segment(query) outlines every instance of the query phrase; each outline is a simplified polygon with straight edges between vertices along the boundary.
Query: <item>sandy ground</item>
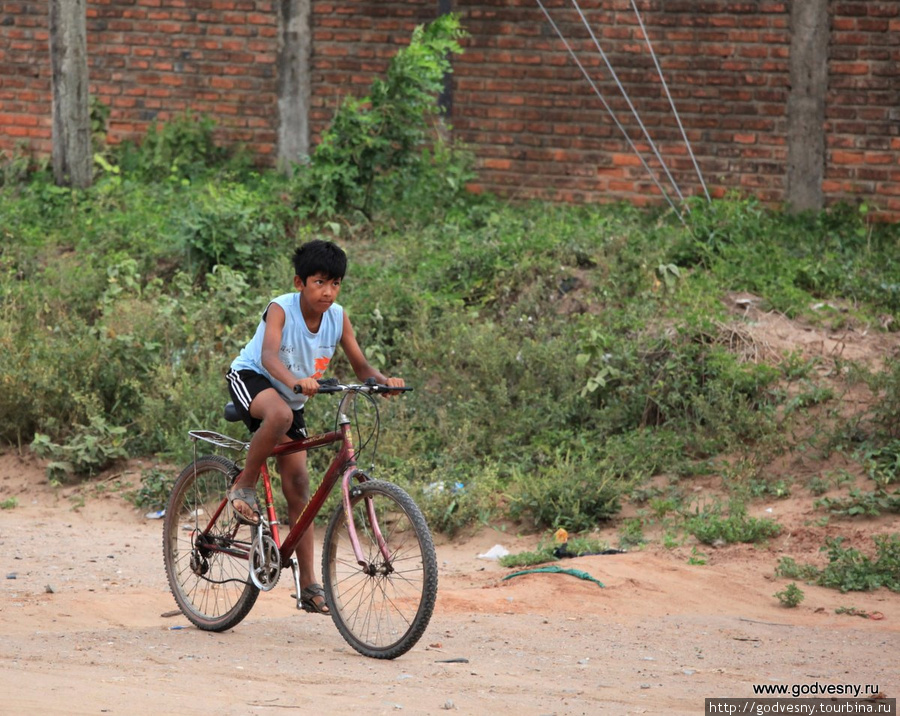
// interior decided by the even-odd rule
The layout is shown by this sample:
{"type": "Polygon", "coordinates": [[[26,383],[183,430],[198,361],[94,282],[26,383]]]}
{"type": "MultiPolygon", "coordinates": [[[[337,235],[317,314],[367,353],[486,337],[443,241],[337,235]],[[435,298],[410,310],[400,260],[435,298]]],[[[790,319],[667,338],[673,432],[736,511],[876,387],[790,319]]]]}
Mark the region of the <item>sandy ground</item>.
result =
{"type": "MultiPolygon", "coordinates": [[[[535,549],[537,538],[488,529],[462,540],[439,540],[440,588],[434,618],[420,643],[405,656],[387,663],[362,657],[345,644],[329,618],[294,609],[288,572],[272,592],[262,594],[248,618],[232,631],[216,635],[195,629],[180,615],[166,585],[161,552],[161,520],[148,520],[118,496],[103,492],[101,482],[74,490],[51,490],[38,463],[10,454],[0,456],[0,497],[17,496],[19,506],[0,512],[0,543],[3,557],[0,608],[0,681],[6,714],[279,714],[288,711],[334,714],[442,713],[589,714],[701,714],[705,697],[752,697],[752,684],[872,684],[889,697],[897,696],[897,656],[900,652],[900,596],[887,591],[848,594],[804,585],[806,599],[798,609],[784,609],[772,595],[788,582],[771,576],[781,553],[807,560],[821,542],[783,502],[777,505],[781,518],[800,525],[764,549],[742,546],[703,550],[709,557],[706,565],[688,565],[691,546],[565,560],[561,565],[584,571],[604,583],[604,587],[567,574],[532,574],[501,580],[512,571],[478,557],[497,543],[514,552],[535,549]],[[884,615],[880,621],[835,613],[841,605],[884,615]]],[[[884,522],[867,526],[875,532],[897,527],[884,522]]]]}
{"type": "MultiPolygon", "coordinates": [[[[518,716],[553,714],[702,714],[705,698],[752,697],[754,685],[870,685],[891,699],[900,692],[900,595],[884,590],[851,594],[802,584],[806,599],[795,609],[784,608],[773,595],[790,582],[772,575],[781,556],[823,564],[819,548],[827,536],[846,535],[857,548],[871,550],[871,534],[898,532],[897,517],[823,524],[810,496],[754,504],[754,511],[779,520],[785,531],[768,545],[713,548],[686,543],[669,551],[656,546],[624,554],[584,557],[559,563],[590,574],[604,586],[566,574],[530,574],[502,580],[513,571],[477,557],[499,543],[512,553],[535,549],[539,538],[491,528],[464,538],[438,540],[440,583],[435,614],[421,642],[404,657],[388,662],[366,659],[347,646],[329,618],[295,610],[288,571],[273,591],[262,594],[246,620],[229,632],[214,634],[195,629],[178,612],[165,580],[161,546],[162,521],[145,518],[99,479],[76,488],[51,489],[38,462],[10,453],[0,454],[0,501],[15,497],[19,505],[0,511],[0,689],[3,714],[279,714],[288,713],[359,714],[512,713],[518,716]],[[836,613],[842,607],[880,616],[878,620],[836,613]],[[703,552],[707,564],[689,564],[695,548],[703,552]]],[[[838,333],[795,324],[776,314],[759,312],[755,296],[728,297],[738,321],[730,340],[752,360],[767,360],[792,349],[819,358],[823,376],[841,359],[877,362],[887,355],[900,355],[900,335],[848,329],[838,333]]],[[[784,474],[798,474],[803,465],[783,464],[784,474]]],[[[616,524],[600,535],[615,544],[616,524]]],[[[855,396],[842,396],[849,411],[855,396]]],[[[714,492],[713,482],[696,487],[714,492]]]]}

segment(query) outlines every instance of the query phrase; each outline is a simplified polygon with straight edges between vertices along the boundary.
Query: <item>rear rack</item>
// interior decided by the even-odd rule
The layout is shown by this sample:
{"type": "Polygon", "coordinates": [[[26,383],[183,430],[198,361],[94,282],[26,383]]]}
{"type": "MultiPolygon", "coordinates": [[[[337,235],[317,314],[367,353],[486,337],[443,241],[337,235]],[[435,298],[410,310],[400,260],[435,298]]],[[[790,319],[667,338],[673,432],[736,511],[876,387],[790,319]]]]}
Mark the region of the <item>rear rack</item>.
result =
{"type": "Polygon", "coordinates": [[[219,447],[237,451],[246,451],[250,444],[213,431],[201,430],[193,430],[188,432],[193,441],[200,440],[210,443],[219,447]]]}

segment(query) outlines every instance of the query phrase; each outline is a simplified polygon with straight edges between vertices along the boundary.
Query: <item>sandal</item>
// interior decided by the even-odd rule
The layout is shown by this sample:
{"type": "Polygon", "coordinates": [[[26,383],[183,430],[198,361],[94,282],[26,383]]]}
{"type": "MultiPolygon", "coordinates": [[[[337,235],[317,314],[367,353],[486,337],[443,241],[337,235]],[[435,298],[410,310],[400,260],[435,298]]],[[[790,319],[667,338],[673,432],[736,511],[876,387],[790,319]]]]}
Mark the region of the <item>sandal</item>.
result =
{"type": "Polygon", "coordinates": [[[298,608],[310,613],[330,614],[330,609],[325,600],[325,593],[321,584],[314,583],[301,590],[298,608]]]}
{"type": "Polygon", "coordinates": [[[252,526],[257,526],[260,522],[260,509],[255,490],[254,488],[243,487],[245,488],[236,488],[227,493],[227,498],[234,512],[235,519],[240,523],[252,526]],[[254,520],[248,517],[238,510],[234,503],[237,500],[244,502],[253,511],[256,519],[254,520]]]}

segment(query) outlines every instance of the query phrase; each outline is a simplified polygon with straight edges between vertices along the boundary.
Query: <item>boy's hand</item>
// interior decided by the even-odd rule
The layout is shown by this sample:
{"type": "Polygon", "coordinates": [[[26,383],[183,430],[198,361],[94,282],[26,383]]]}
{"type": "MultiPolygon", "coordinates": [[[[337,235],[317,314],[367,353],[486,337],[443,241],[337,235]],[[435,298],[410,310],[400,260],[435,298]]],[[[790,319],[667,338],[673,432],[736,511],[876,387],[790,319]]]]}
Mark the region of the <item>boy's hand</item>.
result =
{"type": "MultiPolygon", "coordinates": [[[[394,377],[386,379],[385,384],[391,387],[405,387],[405,381],[401,378],[397,378],[394,377]]],[[[383,394],[385,397],[389,397],[394,396],[399,394],[399,392],[391,392],[383,394]]]]}
{"type": "Polygon", "coordinates": [[[317,379],[311,377],[298,380],[293,389],[295,393],[301,393],[308,397],[314,396],[319,390],[319,384],[317,379]]]}

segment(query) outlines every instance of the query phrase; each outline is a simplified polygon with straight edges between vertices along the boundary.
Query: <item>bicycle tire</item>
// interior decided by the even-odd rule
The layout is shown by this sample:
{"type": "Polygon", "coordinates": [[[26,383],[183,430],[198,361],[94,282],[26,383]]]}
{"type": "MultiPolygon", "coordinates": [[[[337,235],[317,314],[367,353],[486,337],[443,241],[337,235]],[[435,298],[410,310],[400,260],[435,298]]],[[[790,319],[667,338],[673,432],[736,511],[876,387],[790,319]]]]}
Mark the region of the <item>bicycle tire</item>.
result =
{"type": "Polygon", "coordinates": [[[433,540],[422,513],[408,494],[398,486],[384,481],[368,480],[352,488],[350,502],[357,534],[363,555],[375,568],[368,573],[358,564],[352,548],[343,505],[336,509],[327,526],[323,545],[322,568],[325,595],[333,620],[344,639],[359,653],[372,658],[393,659],[409,651],[423,635],[432,615],[438,589],[438,572],[433,540]],[[367,514],[366,502],[369,498],[373,501],[377,522],[385,539],[391,559],[386,563],[376,542],[367,514]]]}
{"type": "Polygon", "coordinates": [[[224,498],[238,469],[235,463],[221,456],[208,455],[199,458],[184,469],[174,484],[166,510],[163,532],[163,547],[165,567],[169,586],[177,604],[186,617],[198,628],[209,631],[223,631],[234,627],[250,612],[260,592],[249,580],[249,563],[247,559],[227,554],[219,549],[233,547],[239,552],[249,545],[250,529],[236,521],[232,507],[227,503],[216,521],[207,532],[203,532],[224,498]],[[215,544],[218,549],[208,549],[209,544],[215,544]]]}

